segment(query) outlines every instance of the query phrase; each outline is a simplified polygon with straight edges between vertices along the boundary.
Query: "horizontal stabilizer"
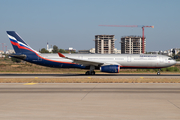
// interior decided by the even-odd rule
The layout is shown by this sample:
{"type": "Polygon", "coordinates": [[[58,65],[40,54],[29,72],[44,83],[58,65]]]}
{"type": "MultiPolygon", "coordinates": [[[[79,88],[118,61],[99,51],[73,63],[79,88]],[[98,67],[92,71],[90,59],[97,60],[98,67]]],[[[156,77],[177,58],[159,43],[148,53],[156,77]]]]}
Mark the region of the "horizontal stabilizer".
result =
{"type": "Polygon", "coordinates": [[[26,59],[27,56],[23,54],[20,55],[12,54],[9,56],[16,58],[22,59],[26,59]]]}

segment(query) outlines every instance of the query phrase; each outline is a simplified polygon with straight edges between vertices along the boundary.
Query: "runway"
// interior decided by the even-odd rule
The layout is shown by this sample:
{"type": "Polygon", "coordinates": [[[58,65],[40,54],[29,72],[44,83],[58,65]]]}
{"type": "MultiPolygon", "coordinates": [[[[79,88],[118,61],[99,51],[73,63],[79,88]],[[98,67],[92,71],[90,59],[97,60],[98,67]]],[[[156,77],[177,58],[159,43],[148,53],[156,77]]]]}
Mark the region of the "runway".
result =
{"type": "Polygon", "coordinates": [[[77,74],[0,74],[0,78],[32,78],[36,77],[41,78],[85,78],[89,77],[96,78],[137,78],[141,77],[148,78],[180,78],[180,74],[162,74],[158,76],[159,75],[153,74],[133,74],[129,73],[131,74],[99,74],[93,75],[77,74]]]}
{"type": "Polygon", "coordinates": [[[176,120],[180,119],[180,84],[175,83],[167,84],[153,84],[147,83],[149,84],[140,83],[142,84],[134,83],[119,84],[111,83],[61,83],[57,84],[53,83],[49,84],[41,83],[36,84],[14,83],[6,83],[0,84],[0,120],[7,120],[11,119],[16,120],[50,120],[48,119],[59,120],[59,119],[66,120],[111,120],[109,119],[116,120],[122,119],[129,120],[165,120],[163,119],[172,120],[176,120]]]}

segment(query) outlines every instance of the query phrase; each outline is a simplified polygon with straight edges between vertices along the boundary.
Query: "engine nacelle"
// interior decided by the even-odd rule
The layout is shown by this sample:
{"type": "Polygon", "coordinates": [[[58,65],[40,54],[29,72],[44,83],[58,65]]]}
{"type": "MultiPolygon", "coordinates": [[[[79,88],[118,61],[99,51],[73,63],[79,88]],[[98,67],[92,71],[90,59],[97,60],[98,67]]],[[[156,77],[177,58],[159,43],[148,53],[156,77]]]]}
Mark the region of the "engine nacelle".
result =
{"type": "Polygon", "coordinates": [[[101,66],[100,69],[101,72],[116,73],[119,73],[120,69],[120,66],[118,65],[108,65],[104,66],[101,66]]]}

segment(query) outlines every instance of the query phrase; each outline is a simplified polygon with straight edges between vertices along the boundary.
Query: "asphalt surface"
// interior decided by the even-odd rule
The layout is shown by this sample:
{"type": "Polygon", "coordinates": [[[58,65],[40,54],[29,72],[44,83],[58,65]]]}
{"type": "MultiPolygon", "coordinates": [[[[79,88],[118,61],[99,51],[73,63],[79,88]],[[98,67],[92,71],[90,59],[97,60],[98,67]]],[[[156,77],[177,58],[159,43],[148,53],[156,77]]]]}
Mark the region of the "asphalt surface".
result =
{"type": "Polygon", "coordinates": [[[180,93],[180,89],[178,88],[152,88],[154,89],[150,88],[92,88],[94,89],[90,88],[0,88],[0,93],[85,93],[89,92],[94,93],[180,93]]]}
{"type": "Polygon", "coordinates": [[[180,74],[163,74],[159,75],[153,74],[99,74],[93,75],[77,74],[0,74],[0,78],[32,78],[36,77],[43,78],[85,78],[89,77],[96,78],[137,78],[141,77],[148,78],[180,78],[180,74]]]}
{"type": "Polygon", "coordinates": [[[36,84],[26,83],[6,83],[0,84],[0,120],[52,120],[60,120],[58,119],[67,120],[120,120],[122,119],[129,120],[180,120],[180,84],[176,83],[166,84],[159,84],[128,83],[124,84],[104,83],[73,83],[55,84],[51,83],[45,84],[40,83],[36,84]]]}

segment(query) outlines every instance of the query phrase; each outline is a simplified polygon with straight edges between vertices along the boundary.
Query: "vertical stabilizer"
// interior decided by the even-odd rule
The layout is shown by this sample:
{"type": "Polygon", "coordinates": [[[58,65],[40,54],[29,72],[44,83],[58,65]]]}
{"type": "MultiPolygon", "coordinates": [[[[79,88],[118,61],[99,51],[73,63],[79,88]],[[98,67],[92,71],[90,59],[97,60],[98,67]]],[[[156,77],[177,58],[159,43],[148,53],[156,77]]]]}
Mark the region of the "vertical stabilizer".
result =
{"type": "Polygon", "coordinates": [[[7,31],[8,36],[14,49],[17,55],[18,54],[22,54],[33,53],[31,52],[35,53],[39,53],[37,52],[30,47],[15,31],[7,31]]]}

